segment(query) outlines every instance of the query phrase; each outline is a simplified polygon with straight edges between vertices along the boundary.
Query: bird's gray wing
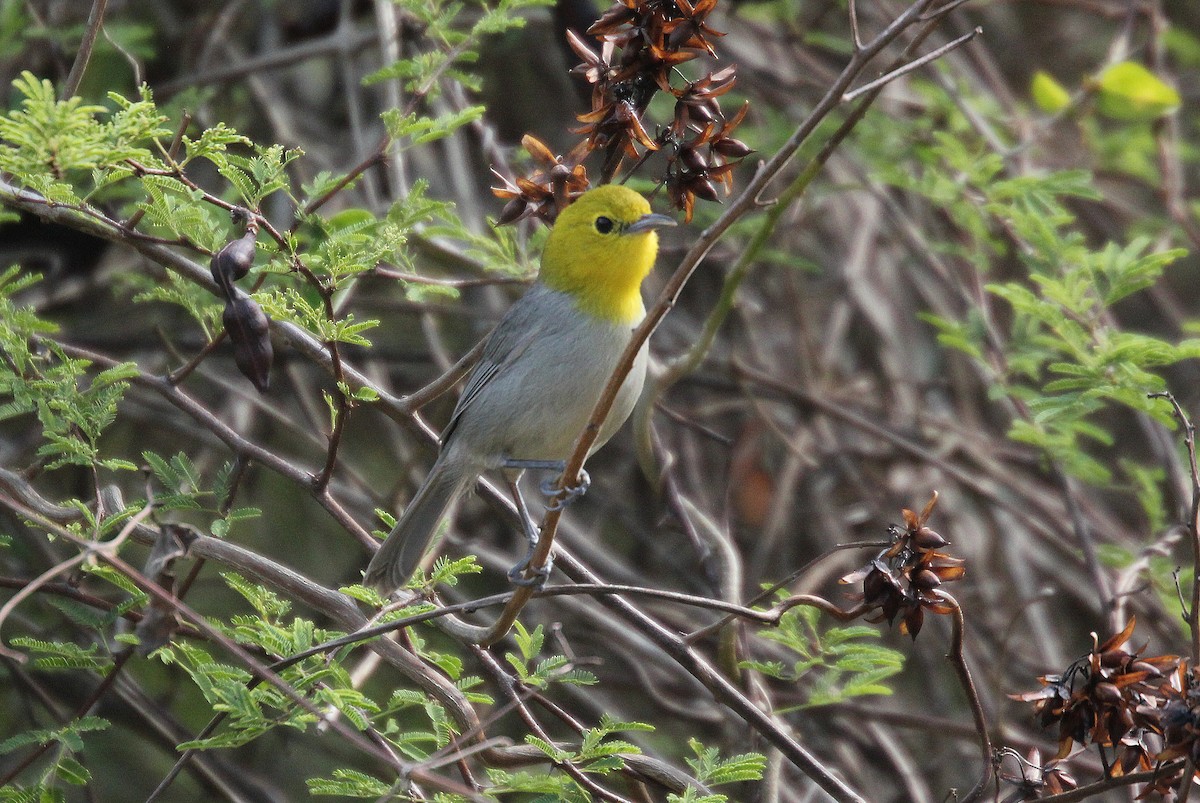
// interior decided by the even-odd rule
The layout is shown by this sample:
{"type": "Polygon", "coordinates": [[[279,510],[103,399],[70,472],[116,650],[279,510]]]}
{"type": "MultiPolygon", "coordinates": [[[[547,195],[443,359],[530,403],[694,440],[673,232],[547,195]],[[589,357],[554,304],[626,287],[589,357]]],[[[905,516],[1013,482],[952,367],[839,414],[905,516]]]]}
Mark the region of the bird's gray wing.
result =
{"type": "Polygon", "coordinates": [[[517,360],[540,335],[543,324],[535,314],[534,305],[526,303],[528,296],[515,303],[490,335],[479,362],[469,377],[448,423],[441,435],[440,442],[444,446],[451,436],[465,411],[471,407],[491,381],[517,360]]]}

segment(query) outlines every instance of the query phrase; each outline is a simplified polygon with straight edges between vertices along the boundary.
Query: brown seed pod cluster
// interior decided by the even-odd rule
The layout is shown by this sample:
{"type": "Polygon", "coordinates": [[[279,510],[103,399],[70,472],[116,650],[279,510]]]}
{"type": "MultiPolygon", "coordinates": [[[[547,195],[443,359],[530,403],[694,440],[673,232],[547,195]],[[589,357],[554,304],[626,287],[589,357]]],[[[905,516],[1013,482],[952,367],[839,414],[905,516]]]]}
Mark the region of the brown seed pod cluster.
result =
{"type": "Polygon", "coordinates": [[[1040,726],[1058,728],[1058,752],[1051,763],[1066,759],[1076,747],[1096,746],[1107,777],[1115,777],[1155,769],[1159,772],[1138,798],[1148,797],[1156,793],[1171,798],[1179,788],[1184,767],[1164,768],[1163,763],[1185,757],[1194,769],[1200,760],[1200,672],[1176,655],[1142,656],[1145,646],[1130,651],[1125,646],[1134,632],[1135,620],[1131,619],[1125,628],[1070,665],[1064,672],[1041,677],[1042,689],[1009,696],[1015,700],[1032,703],[1040,726]]]}
{"type": "Polygon", "coordinates": [[[594,151],[603,155],[599,183],[610,182],[628,156],[641,165],[652,152],[664,153],[665,165],[659,179],[673,205],[691,219],[696,198],[715,201],[732,190],[732,168],[753,150],[732,135],[745,116],[748,104],[727,120],[718,99],[734,87],[737,68],[730,66],[679,86],[677,66],[705,54],[716,57],[711,40],[725,34],[711,28],[707,21],[717,0],[701,0],[694,5],[688,0],[618,0],[587,31],[601,43],[599,53],[574,32],[567,30],[568,43],[583,62],[573,69],[592,85],[591,109],[577,118],[585,125],[572,131],[584,137],[565,157],[555,157],[543,143],[528,135],[522,143],[537,163],[533,173],[492,190],[497,196],[509,200],[500,217],[501,224],[535,216],[550,223],[565,206],[590,185],[583,163],[594,151]],[[672,120],[651,136],[642,118],[648,106],[659,90],[675,97],[672,120]]]}
{"type": "Polygon", "coordinates": [[[849,596],[880,612],[867,620],[893,622],[900,616],[900,630],[915,639],[923,624],[925,613],[948,614],[955,610],[954,603],[937,594],[936,590],[945,583],[960,579],[965,573],[964,561],[939,551],[949,543],[926,524],[936,505],[938,497],[936,491],[919,515],[908,509],[902,510],[905,528],[894,525],[889,528],[892,543],[867,564],[842,578],[842,584],[861,584],[861,590],[849,596]]]}
{"type": "Polygon", "coordinates": [[[269,317],[253,299],[237,293],[233,283],[246,276],[253,264],[255,256],[255,244],[258,227],[251,217],[235,209],[234,219],[248,219],[245,235],[228,243],[210,260],[210,271],[226,304],[222,317],[224,328],[232,344],[237,367],[254,385],[259,392],[264,393],[269,389],[273,350],[269,334],[269,317]]]}
{"type": "Polygon", "coordinates": [[[1048,795],[1058,794],[1078,788],[1078,784],[1075,778],[1064,766],[1060,760],[1054,759],[1043,763],[1040,752],[1037,748],[1031,748],[1025,757],[1009,747],[997,751],[997,777],[1014,788],[1008,796],[1002,799],[1006,803],[1034,799],[1048,795]],[[1014,772],[1004,766],[1005,759],[1015,759],[1018,771],[1014,772]]]}

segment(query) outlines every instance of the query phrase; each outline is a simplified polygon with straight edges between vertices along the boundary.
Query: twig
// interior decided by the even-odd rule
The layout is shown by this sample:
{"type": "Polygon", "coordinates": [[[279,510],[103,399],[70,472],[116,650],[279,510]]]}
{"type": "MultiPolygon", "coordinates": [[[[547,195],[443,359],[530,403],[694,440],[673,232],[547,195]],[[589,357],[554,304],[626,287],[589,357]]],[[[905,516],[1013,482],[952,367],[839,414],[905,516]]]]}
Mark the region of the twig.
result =
{"type": "Polygon", "coordinates": [[[340,179],[325,193],[307,204],[291,228],[293,232],[303,223],[305,218],[313,214],[322,206],[343,190],[369,169],[386,161],[385,152],[389,139],[385,137],[366,158],[348,172],[340,179]]]}
{"type": "MultiPolygon", "coordinates": [[[[133,582],[139,589],[167,607],[176,611],[208,639],[238,660],[254,677],[269,683],[295,704],[318,716],[321,712],[303,695],[202,616],[122,559],[116,554],[115,545],[139,528],[134,516],[113,540],[105,545],[113,548],[93,548],[91,553],[133,582]]],[[[334,727],[342,737],[364,752],[390,764],[396,763],[392,757],[379,749],[343,723],[335,723],[334,727]]],[[[15,511],[28,516],[38,526],[68,541],[88,546],[62,526],[37,516],[33,511],[16,506],[15,511]]],[[[148,504],[138,515],[148,516],[151,509],[148,504]]]]}
{"type": "Polygon", "coordinates": [[[320,474],[313,479],[313,487],[319,494],[325,491],[336,467],[337,456],[345,426],[351,406],[348,398],[339,388],[337,392],[333,425],[329,436],[325,463],[320,474]]]}
{"type": "MultiPolygon", "coordinates": [[[[502,668],[498,661],[485,649],[476,645],[473,649],[476,659],[491,676],[493,681],[530,731],[536,736],[548,744],[553,744],[554,740],[533,715],[519,691],[516,679],[502,668]]],[[[596,798],[617,803],[635,803],[600,786],[570,760],[556,760],[547,755],[545,759],[560,769],[596,798]]]]}
{"type": "MultiPolygon", "coordinates": [[[[141,522],[151,515],[153,508],[152,504],[148,503],[129,519],[115,537],[109,541],[97,543],[84,540],[63,531],[72,543],[82,548],[79,553],[51,567],[14,594],[0,609],[0,629],[15,608],[23,601],[32,595],[52,578],[84,562],[94,556],[102,556],[107,552],[114,553],[141,522]]],[[[6,647],[0,639],[0,654],[19,663],[23,663],[27,660],[26,655],[6,647]]]]}
{"type": "Polygon", "coordinates": [[[1182,758],[1149,770],[1117,776],[1109,776],[1095,783],[1078,787],[1069,791],[1038,798],[1040,803],[1073,803],[1099,797],[1104,792],[1138,784],[1153,782],[1163,775],[1170,774],[1182,768],[1186,763],[1182,758]]]}
{"type": "Polygon", "coordinates": [[[1189,628],[1191,639],[1191,660],[1192,666],[1200,665],[1200,468],[1198,464],[1195,437],[1195,426],[1171,392],[1148,393],[1150,398],[1163,398],[1171,404],[1176,418],[1183,430],[1191,480],[1191,495],[1190,516],[1187,525],[1192,547],[1193,566],[1192,571],[1191,605],[1185,612],[1185,619],[1189,628]]]}
{"type": "MultiPolygon", "coordinates": [[[[327,493],[313,487],[314,474],[297,467],[269,450],[249,441],[214,415],[209,409],[167,379],[139,372],[128,379],[130,383],[153,391],[177,408],[188,415],[222,441],[237,455],[253,460],[299,485],[314,491],[314,497],[334,518],[344,528],[366,546],[375,546],[375,540],[368,531],[347,514],[327,493]]],[[[118,362],[106,356],[83,348],[62,344],[63,351],[71,356],[80,357],[107,368],[116,366],[118,362]]]]}
{"type": "Polygon", "coordinates": [[[62,87],[61,98],[65,100],[74,96],[77,92],[90,59],[96,38],[102,25],[107,3],[107,0],[94,0],[85,27],[82,39],[70,72],[62,87]]]}
{"type": "MultiPolygon", "coordinates": [[[[775,748],[791,763],[837,801],[861,803],[864,799],[844,781],[836,776],[794,739],[773,716],[747,697],[721,672],[703,656],[694,650],[675,632],[616,595],[598,596],[600,602],[614,611],[708,689],[715,699],[735,713],[749,727],[775,748]]],[[[556,564],[579,582],[597,583],[599,579],[566,552],[557,555],[556,564]]]]}
{"type": "Polygon", "coordinates": [[[974,786],[962,799],[962,803],[972,803],[982,796],[992,776],[992,748],[985,714],[965,658],[964,647],[965,620],[960,606],[953,596],[940,589],[934,589],[932,593],[953,606],[953,619],[951,651],[946,656],[951,663],[967,698],[972,713],[981,754],[981,773],[974,786]]]}
{"type": "MultiPolygon", "coordinates": [[[[67,721],[77,720],[87,715],[98,702],[103,695],[107,693],[134,652],[132,648],[127,647],[116,656],[112,665],[102,679],[67,721]]],[[[2,777],[0,777],[0,788],[7,788],[26,769],[52,748],[57,747],[59,743],[54,740],[48,740],[36,748],[2,777]]]]}
{"type": "Polygon", "coordinates": [[[413,284],[456,289],[464,289],[485,286],[512,284],[528,284],[527,280],[519,277],[499,276],[493,276],[465,279],[451,279],[419,275],[396,270],[382,266],[377,266],[370,272],[374,275],[384,278],[401,281],[407,284],[413,284]]]}
{"type": "Polygon", "coordinates": [[[970,41],[983,32],[981,27],[976,27],[971,31],[917,59],[864,85],[844,94],[842,98],[843,102],[849,102],[866,93],[882,87],[886,84],[940,58],[947,53],[970,41]]]}

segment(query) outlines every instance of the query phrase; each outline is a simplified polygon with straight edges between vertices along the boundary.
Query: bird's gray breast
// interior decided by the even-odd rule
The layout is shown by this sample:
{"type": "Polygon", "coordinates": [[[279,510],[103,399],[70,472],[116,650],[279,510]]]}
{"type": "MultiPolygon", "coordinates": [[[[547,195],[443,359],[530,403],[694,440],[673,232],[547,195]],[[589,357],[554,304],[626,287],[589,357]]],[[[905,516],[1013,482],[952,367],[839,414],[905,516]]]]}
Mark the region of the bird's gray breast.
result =
{"type": "MultiPolygon", "coordinates": [[[[631,326],[603,320],[580,311],[570,297],[537,284],[511,308],[493,334],[455,412],[446,446],[469,449],[490,466],[497,466],[505,458],[537,460],[565,459],[587,422],[633,331],[631,326]]],[[[647,354],[643,347],[613,405],[594,448],[603,444],[628,417],[641,391],[645,375],[647,354]]]]}

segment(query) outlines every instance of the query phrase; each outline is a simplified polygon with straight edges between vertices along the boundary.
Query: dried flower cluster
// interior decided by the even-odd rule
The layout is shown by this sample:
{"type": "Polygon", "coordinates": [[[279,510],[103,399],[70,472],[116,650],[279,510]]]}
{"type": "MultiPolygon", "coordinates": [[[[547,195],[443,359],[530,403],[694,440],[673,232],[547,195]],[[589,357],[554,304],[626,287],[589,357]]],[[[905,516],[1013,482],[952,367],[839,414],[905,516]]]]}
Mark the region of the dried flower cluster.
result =
{"type": "Polygon", "coordinates": [[[1031,748],[1025,757],[1008,747],[998,751],[998,763],[1007,758],[1015,759],[1017,766],[1017,773],[1007,770],[1001,765],[997,770],[998,778],[1013,787],[1007,796],[1000,798],[1001,803],[1014,803],[1047,795],[1057,794],[1075,789],[1078,785],[1075,779],[1065,768],[1060,760],[1056,759],[1043,763],[1038,748],[1031,748]]]}
{"type": "MultiPolygon", "coordinates": [[[[1159,772],[1138,797],[1145,798],[1155,793],[1172,798],[1182,781],[1183,765],[1165,769],[1162,763],[1187,757],[1194,768],[1200,756],[1200,672],[1176,655],[1143,657],[1144,646],[1132,651],[1123,647],[1133,634],[1135,620],[1131,619],[1125,629],[1070,665],[1064,672],[1041,677],[1042,689],[1010,696],[1019,701],[1032,702],[1039,722],[1044,728],[1057,725],[1059,745],[1051,765],[1068,757],[1076,746],[1096,745],[1108,778],[1158,768],[1159,772]]],[[[1054,787],[1039,788],[1022,779],[1030,792],[1054,792],[1054,787]]]]}
{"type": "MultiPolygon", "coordinates": [[[[235,362],[241,373],[249,379],[261,393],[269,389],[270,370],[273,360],[273,350],[269,334],[269,318],[254,300],[236,293],[233,283],[245,276],[253,265],[258,227],[253,218],[249,218],[245,235],[229,242],[210,260],[210,271],[226,304],[222,318],[225,331],[233,346],[235,362]]],[[[235,209],[233,214],[235,221],[249,217],[235,209]]]]}
{"type": "Polygon", "coordinates": [[[509,201],[499,218],[502,224],[533,216],[549,221],[590,183],[582,163],[592,152],[602,153],[601,184],[612,180],[626,157],[643,161],[652,152],[663,152],[666,165],[659,179],[672,203],[691,219],[696,198],[717,201],[719,184],[727,195],[732,187],[731,169],[752,150],[732,134],[745,117],[748,104],[726,120],[718,99],[735,86],[737,68],[730,66],[678,86],[672,83],[678,65],[704,54],[716,57],[711,40],[724,34],[711,28],[707,22],[717,0],[701,0],[694,5],[687,0],[618,0],[587,31],[602,43],[599,53],[571,31],[567,32],[569,44],[582,61],[573,71],[583,74],[592,87],[591,110],[578,118],[584,125],[575,131],[585,138],[564,157],[555,157],[543,143],[528,135],[522,143],[538,165],[533,173],[492,191],[509,201]],[[673,119],[651,137],[642,118],[654,95],[661,90],[675,96],[673,119]]]}
{"type": "Polygon", "coordinates": [[[891,544],[867,564],[842,578],[842,584],[861,584],[861,593],[850,594],[868,609],[878,609],[879,613],[868,621],[887,621],[891,624],[900,616],[900,630],[915,639],[923,625],[925,613],[945,614],[953,612],[957,606],[936,592],[942,584],[960,579],[965,574],[964,561],[937,550],[949,545],[945,539],[926,525],[938,499],[936,491],[919,515],[905,508],[902,512],[906,527],[892,525],[889,530],[891,544]]]}

